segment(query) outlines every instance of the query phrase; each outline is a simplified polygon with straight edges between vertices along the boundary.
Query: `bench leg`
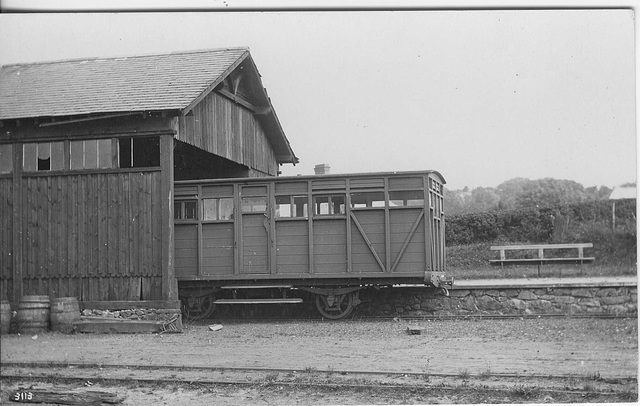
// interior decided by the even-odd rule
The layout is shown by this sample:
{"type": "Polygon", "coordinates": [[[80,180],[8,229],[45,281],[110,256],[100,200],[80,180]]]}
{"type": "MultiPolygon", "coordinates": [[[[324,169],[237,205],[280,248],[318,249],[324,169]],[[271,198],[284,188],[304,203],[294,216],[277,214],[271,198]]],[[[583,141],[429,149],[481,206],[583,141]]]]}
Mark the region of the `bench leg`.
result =
{"type": "Polygon", "coordinates": [[[538,266],[538,277],[541,277],[541,265],[540,263],[536,266],[538,266]]]}

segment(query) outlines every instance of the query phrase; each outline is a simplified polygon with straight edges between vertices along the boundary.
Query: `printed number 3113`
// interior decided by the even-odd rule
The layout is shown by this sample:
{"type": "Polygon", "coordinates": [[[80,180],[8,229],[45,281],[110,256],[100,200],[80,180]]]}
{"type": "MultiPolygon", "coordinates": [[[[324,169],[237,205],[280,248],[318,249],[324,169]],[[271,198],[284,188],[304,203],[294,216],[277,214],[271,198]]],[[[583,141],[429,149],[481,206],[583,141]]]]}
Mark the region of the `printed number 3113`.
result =
{"type": "Polygon", "coordinates": [[[14,401],[29,400],[33,400],[33,393],[31,392],[16,392],[14,396],[14,401]]]}

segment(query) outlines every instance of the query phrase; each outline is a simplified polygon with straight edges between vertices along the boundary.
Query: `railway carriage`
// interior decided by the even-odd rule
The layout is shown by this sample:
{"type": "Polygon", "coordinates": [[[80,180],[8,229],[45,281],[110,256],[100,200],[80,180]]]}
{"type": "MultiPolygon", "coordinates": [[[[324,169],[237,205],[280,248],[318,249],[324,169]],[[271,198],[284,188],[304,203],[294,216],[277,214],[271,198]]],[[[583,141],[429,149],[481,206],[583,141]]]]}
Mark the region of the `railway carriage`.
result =
{"type": "Polygon", "coordinates": [[[331,319],[346,318],[360,302],[359,294],[362,289],[412,285],[445,291],[453,282],[444,276],[445,264],[443,192],[444,178],[436,171],[409,172],[183,181],[175,182],[174,209],[175,253],[175,270],[184,311],[190,318],[205,318],[211,315],[216,305],[288,303],[300,303],[312,297],[320,314],[331,319]]]}

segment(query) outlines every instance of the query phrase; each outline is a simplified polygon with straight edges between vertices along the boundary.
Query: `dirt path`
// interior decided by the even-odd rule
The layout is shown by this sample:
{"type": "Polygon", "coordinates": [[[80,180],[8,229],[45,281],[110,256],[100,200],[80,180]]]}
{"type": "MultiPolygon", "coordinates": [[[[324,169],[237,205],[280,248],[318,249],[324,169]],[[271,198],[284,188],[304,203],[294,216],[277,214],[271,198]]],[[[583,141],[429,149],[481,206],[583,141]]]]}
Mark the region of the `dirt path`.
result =
{"type": "MultiPolygon", "coordinates": [[[[210,331],[206,325],[191,325],[184,334],[106,335],[67,335],[48,333],[32,336],[2,336],[0,354],[5,375],[11,363],[55,363],[104,364],[104,368],[69,368],[53,375],[125,380],[127,376],[146,377],[160,380],[179,377],[191,382],[221,380],[225,372],[206,370],[172,370],[168,367],[293,369],[296,373],[264,371],[252,378],[249,372],[227,373],[226,378],[264,382],[275,379],[298,379],[310,375],[356,378],[356,372],[413,372],[419,374],[430,374],[431,385],[439,378],[439,374],[449,374],[450,378],[492,376],[481,385],[503,384],[511,378],[498,376],[504,373],[522,377],[540,376],[597,377],[608,380],[636,378],[638,367],[637,319],[525,319],[521,320],[470,320],[405,322],[401,321],[289,322],[252,323],[246,322],[225,322],[220,331],[210,331]],[[422,335],[408,335],[406,329],[410,326],[424,329],[422,335]],[[126,366],[159,367],[158,371],[126,369],[126,366]]],[[[261,396],[259,392],[235,388],[228,404],[233,404],[244,396],[261,396]]],[[[188,398],[182,387],[171,390],[163,388],[156,393],[174,401],[177,393],[188,398]]],[[[146,396],[141,390],[130,389],[131,399],[140,396],[139,401],[146,396]]],[[[17,369],[38,376],[37,368],[17,369]]],[[[304,402],[305,397],[288,399],[295,403],[304,402]]],[[[387,376],[385,384],[398,384],[387,376]]],[[[284,385],[282,396],[289,396],[284,385]]],[[[350,403],[342,399],[333,403],[350,403]]],[[[547,385],[539,380],[534,385],[547,385]]]]}
{"type": "Polygon", "coordinates": [[[189,326],[184,334],[110,335],[65,335],[53,333],[41,334],[37,337],[11,335],[2,337],[1,362],[79,362],[101,364],[230,367],[248,367],[360,371],[401,371],[455,374],[465,370],[472,374],[490,371],[494,373],[576,375],[599,373],[602,377],[619,377],[636,376],[638,364],[636,319],[527,319],[522,320],[463,321],[432,321],[412,322],[412,326],[423,328],[423,335],[409,335],[405,332],[409,323],[388,321],[377,322],[357,321],[335,322],[315,322],[225,323],[221,331],[209,331],[206,325],[189,326]]]}

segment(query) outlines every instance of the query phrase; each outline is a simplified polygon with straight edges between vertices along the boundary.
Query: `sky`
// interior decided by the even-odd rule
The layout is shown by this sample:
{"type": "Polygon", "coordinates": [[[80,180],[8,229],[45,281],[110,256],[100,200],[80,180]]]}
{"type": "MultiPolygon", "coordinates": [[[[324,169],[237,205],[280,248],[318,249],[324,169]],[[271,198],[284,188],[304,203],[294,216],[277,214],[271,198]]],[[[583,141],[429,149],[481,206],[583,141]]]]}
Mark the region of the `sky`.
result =
{"type": "Polygon", "coordinates": [[[282,175],[313,174],[315,164],[329,164],[332,173],[423,170],[433,169],[443,173],[449,189],[493,187],[513,177],[570,179],[587,186],[602,185],[612,187],[637,180],[635,44],[634,10],[613,10],[486,10],[464,11],[419,10],[370,11],[223,12],[0,14],[0,64],[57,60],[74,58],[122,56],[241,46],[249,47],[278,117],[300,164],[281,166],[282,175]]]}

